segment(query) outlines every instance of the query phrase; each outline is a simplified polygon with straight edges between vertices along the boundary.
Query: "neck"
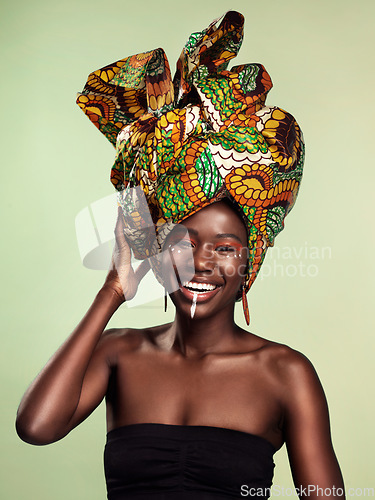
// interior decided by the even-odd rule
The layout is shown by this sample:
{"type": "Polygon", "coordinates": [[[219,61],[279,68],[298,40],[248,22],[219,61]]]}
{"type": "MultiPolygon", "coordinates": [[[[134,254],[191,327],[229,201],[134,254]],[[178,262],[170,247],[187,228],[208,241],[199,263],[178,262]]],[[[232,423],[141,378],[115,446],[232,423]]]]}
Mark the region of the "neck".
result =
{"type": "Polygon", "coordinates": [[[224,310],[214,316],[200,319],[187,317],[177,310],[173,326],[175,333],[174,348],[181,352],[186,358],[200,357],[210,353],[224,352],[229,349],[240,329],[234,322],[234,303],[230,309],[224,310]]]}

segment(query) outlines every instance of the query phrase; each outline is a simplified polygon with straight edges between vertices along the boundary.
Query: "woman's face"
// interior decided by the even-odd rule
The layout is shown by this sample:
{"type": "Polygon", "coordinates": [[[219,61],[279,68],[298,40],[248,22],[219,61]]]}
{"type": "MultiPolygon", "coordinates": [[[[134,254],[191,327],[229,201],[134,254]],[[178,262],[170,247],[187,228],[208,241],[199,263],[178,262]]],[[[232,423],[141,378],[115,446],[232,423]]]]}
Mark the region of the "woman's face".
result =
{"type": "Polygon", "coordinates": [[[164,279],[167,291],[175,290],[171,295],[172,300],[179,311],[190,316],[192,303],[196,302],[195,318],[205,317],[229,307],[232,308],[245,277],[248,253],[246,228],[239,216],[224,202],[217,202],[201,210],[176,226],[169,235],[164,246],[164,254],[167,261],[170,257],[170,265],[164,265],[165,273],[164,279]]]}

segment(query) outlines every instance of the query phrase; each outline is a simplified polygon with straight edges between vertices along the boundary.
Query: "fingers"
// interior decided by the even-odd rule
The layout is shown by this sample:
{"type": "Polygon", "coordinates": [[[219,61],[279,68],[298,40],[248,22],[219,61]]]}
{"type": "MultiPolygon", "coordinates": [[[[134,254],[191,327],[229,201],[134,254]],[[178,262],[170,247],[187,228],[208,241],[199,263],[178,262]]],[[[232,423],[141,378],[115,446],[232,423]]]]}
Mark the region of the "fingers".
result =
{"type": "MultiPolygon", "coordinates": [[[[114,254],[117,258],[112,260],[112,264],[116,269],[118,266],[122,267],[123,263],[127,265],[133,274],[131,266],[131,252],[129,244],[124,233],[124,222],[122,210],[121,205],[118,208],[118,215],[115,230],[115,234],[117,250],[114,254]]],[[[148,260],[143,260],[134,272],[134,276],[137,287],[140,282],[144,277],[150,269],[150,265],[148,260]]]]}
{"type": "Polygon", "coordinates": [[[138,284],[140,282],[150,269],[150,264],[148,260],[143,260],[145,261],[142,261],[135,271],[135,276],[138,284]]]}
{"type": "Polygon", "coordinates": [[[112,258],[112,269],[120,270],[130,266],[131,258],[131,251],[128,242],[124,233],[124,228],[125,228],[123,215],[121,207],[119,205],[117,220],[114,232],[115,236],[115,244],[113,249],[112,258]]]}
{"type": "Polygon", "coordinates": [[[120,249],[121,248],[125,246],[128,246],[124,233],[124,224],[122,212],[122,209],[119,205],[118,210],[118,215],[114,233],[115,233],[116,242],[120,249]]]}

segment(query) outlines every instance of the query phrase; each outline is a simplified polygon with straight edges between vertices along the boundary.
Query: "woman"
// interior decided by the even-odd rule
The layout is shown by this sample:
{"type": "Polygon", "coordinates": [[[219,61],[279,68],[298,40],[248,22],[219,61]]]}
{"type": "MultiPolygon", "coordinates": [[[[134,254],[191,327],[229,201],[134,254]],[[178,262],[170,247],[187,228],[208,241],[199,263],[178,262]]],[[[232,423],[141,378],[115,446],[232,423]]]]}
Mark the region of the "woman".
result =
{"type": "Polygon", "coordinates": [[[105,463],[109,499],[213,499],[252,496],[269,497],[272,478],[274,452],[286,442],[294,480],[300,496],[343,496],[343,481],[331,443],[327,406],[321,385],[309,361],[296,351],[254,335],[238,327],[234,321],[234,303],[242,297],[245,315],[248,321],[246,293],[255,278],[266,252],[294,203],[300,181],[303,159],[303,145],[300,130],[293,117],[278,108],[266,108],[263,101],[272,83],[261,65],[239,66],[229,72],[224,68],[241,44],[243,17],[230,11],[217,29],[214,23],[200,34],[193,34],[180,59],[173,85],[169,75],[168,63],[160,50],[125,59],[91,74],[78,103],[94,123],[113,141],[117,138],[117,157],[111,179],[121,193],[113,266],[85,317],[28,389],[19,408],[17,427],[20,437],[33,444],[47,444],[60,439],[86,418],[106,396],[108,432],[105,463]],[[134,272],[130,264],[131,248],[135,254],[147,259],[177,308],[174,323],[140,330],[126,329],[103,330],[121,303],[134,297],[139,282],[149,267],[144,263],[134,272]],[[135,199],[127,186],[141,186],[155,227],[156,239],[152,237],[142,199],[135,199]]]}

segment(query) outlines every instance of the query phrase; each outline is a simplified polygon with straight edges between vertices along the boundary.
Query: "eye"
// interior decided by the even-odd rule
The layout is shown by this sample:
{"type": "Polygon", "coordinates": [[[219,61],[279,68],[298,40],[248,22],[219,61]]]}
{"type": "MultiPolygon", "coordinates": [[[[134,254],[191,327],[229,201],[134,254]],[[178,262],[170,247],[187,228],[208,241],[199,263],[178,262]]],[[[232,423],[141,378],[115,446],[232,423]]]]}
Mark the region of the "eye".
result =
{"type": "Polygon", "coordinates": [[[232,243],[221,243],[216,245],[215,250],[216,254],[221,257],[226,257],[227,259],[231,258],[240,257],[241,255],[242,247],[243,246],[232,243]]]}
{"type": "Polygon", "coordinates": [[[226,244],[220,244],[222,245],[218,245],[215,249],[216,252],[221,255],[230,255],[232,256],[237,254],[238,252],[239,254],[239,249],[232,245],[226,244]]]}
{"type": "Polygon", "coordinates": [[[168,247],[172,252],[176,252],[180,253],[184,251],[187,251],[195,247],[194,242],[188,239],[182,239],[173,242],[168,245],[168,247]]]}

